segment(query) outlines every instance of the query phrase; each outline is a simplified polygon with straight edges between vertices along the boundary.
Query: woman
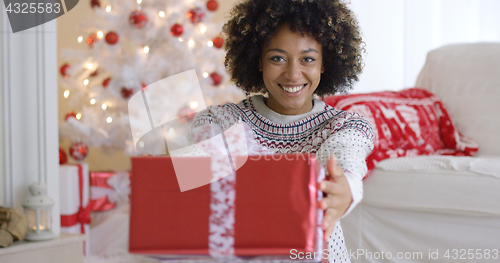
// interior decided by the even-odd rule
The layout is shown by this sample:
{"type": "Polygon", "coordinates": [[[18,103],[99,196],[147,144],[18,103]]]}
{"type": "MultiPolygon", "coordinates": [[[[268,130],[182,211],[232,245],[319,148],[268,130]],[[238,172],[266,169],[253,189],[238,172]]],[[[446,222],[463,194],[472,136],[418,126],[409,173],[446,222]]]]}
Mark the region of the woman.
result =
{"type": "Polygon", "coordinates": [[[320,183],[319,187],[326,195],[320,205],[325,211],[323,226],[328,244],[330,262],[348,262],[349,258],[338,219],[346,215],[362,198],[362,179],[367,170],[365,159],[373,148],[373,131],[368,121],[362,115],[337,110],[314,98],[314,94],[321,96],[343,92],[351,88],[362,68],[362,42],[356,20],[343,1],[333,0],[247,0],[235,6],[232,11],[230,20],[224,26],[227,53],[225,64],[237,86],[249,93],[262,93],[266,95],[254,95],[236,104],[232,103],[211,107],[197,116],[193,123],[193,127],[216,123],[226,130],[241,120],[250,126],[254,137],[260,145],[276,153],[315,153],[319,161],[326,169],[329,179],[320,183]]]}

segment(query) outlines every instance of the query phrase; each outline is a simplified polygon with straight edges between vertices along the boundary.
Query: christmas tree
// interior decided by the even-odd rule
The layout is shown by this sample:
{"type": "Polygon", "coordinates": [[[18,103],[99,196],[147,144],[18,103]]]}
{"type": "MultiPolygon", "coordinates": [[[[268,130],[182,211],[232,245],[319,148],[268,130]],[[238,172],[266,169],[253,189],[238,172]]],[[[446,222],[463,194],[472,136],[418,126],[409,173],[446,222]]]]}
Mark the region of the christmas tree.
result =
{"type": "MultiPolygon", "coordinates": [[[[127,106],[130,97],[156,82],[173,75],[195,69],[196,74],[207,106],[238,101],[244,97],[244,93],[230,83],[230,78],[224,67],[223,38],[220,34],[223,24],[209,22],[213,13],[218,7],[217,0],[190,0],[186,1],[170,0],[90,0],[96,17],[83,22],[80,28],[81,36],[76,40],[89,48],[85,50],[63,50],[62,55],[65,64],[60,67],[60,85],[64,91],[64,96],[73,111],[67,114],[64,122],[60,123],[60,138],[74,141],[72,156],[77,159],[85,157],[86,146],[107,149],[120,150],[132,155],[150,152],[140,150],[145,144],[155,144],[142,141],[136,146],[132,139],[127,106]],[[82,144],[75,143],[81,140],[82,144]]],[[[178,113],[180,132],[185,133],[193,118],[186,118],[186,113],[197,111],[196,106],[188,103],[184,105],[165,105],[164,111],[178,113]]],[[[172,87],[165,96],[180,97],[182,87],[172,87]]]]}

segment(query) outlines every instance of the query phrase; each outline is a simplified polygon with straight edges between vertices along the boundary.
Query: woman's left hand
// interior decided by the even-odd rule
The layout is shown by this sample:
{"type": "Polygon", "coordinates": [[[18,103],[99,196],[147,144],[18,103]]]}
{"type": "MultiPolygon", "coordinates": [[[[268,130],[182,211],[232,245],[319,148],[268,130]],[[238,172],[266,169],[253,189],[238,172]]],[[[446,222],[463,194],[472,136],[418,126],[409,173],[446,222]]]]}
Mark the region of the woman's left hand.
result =
{"type": "Polygon", "coordinates": [[[350,188],[347,180],[342,169],[337,164],[334,156],[330,156],[326,165],[329,175],[329,179],[323,181],[318,184],[318,188],[328,195],[319,203],[319,207],[325,211],[322,227],[325,232],[324,238],[327,242],[335,227],[336,221],[346,212],[353,200],[350,188]]]}

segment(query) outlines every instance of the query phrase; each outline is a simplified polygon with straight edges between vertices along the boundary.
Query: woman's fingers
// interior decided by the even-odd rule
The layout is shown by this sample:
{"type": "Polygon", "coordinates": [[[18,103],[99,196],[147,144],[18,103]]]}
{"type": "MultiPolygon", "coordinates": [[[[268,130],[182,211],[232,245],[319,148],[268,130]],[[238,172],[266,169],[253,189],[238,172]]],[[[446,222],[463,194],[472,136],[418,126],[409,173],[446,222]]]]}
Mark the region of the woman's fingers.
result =
{"type": "Polygon", "coordinates": [[[341,195],[345,194],[346,189],[344,187],[342,183],[338,181],[338,177],[337,180],[333,181],[324,181],[320,182],[318,186],[320,190],[327,194],[332,195],[341,195]]]}
{"type": "Polygon", "coordinates": [[[326,165],[329,175],[329,180],[322,181],[318,184],[318,188],[322,191],[327,194],[318,204],[321,209],[325,210],[322,227],[325,232],[325,240],[326,242],[333,232],[337,220],[345,213],[352,202],[352,195],[347,180],[341,167],[337,163],[335,157],[331,156],[328,160],[326,165]]]}
{"type": "Polygon", "coordinates": [[[330,180],[335,179],[341,177],[345,176],[344,175],[343,171],[339,165],[338,167],[335,156],[331,155],[333,156],[330,156],[327,162],[327,169],[329,176],[329,178],[330,180]]]}
{"type": "Polygon", "coordinates": [[[337,218],[335,211],[332,209],[327,209],[325,212],[323,223],[323,230],[325,231],[324,238],[325,241],[328,241],[328,239],[333,232],[336,223],[339,217],[339,215],[337,218]]]}

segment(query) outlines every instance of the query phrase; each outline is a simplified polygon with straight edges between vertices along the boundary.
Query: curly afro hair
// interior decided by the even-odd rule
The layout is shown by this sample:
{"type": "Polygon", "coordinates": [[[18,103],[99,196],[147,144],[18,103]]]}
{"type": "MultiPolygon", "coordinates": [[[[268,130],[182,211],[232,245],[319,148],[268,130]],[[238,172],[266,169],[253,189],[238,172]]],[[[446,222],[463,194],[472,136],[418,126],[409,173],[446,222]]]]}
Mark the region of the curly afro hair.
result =
{"type": "Polygon", "coordinates": [[[262,73],[257,69],[263,45],[267,45],[272,37],[277,34],[279,27],[284,24],[290,24],[291,30],[295,32],[304,32],[316,39],[323,46],[323,65],[325,69],[315,94],[322,96],[346,91],[352,88],[354,82],[358,80],[358,75],[363,68],[362,55],[364,48],[357,21],[353,13],[342,0],[246,0],[232,8],[230,20],[222,27],[226,38],[225,48],[226,52],[225,65],[231,75],[231,80],[248,94],[252,92],[266,92],[262,73]]]}

